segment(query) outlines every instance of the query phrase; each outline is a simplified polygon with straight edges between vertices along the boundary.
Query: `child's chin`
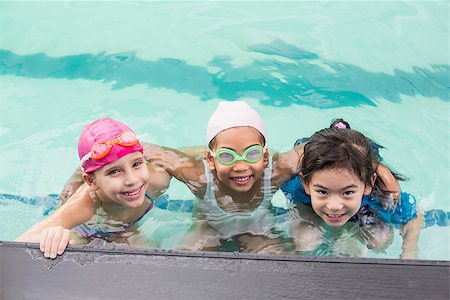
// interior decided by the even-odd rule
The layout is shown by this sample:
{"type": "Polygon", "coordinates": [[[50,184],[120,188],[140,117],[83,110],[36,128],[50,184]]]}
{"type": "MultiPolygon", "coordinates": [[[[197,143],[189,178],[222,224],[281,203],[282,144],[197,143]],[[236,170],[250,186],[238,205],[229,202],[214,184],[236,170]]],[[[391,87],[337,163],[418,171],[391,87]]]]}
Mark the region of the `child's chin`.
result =
{"type": "Polygon", "coordinates": [[[327,225],[331,227],[337,228],[341,227],[346,223],[338,223],[326,222],[327,225]]]}
{"type": "Polygon", "coordinates": [[[130,201],[126,201],[125,204],[127,206],[131,208],[136,208],[142,206],[144,202],[144,198],[143,197],[141,198],[130,201]]]}
{"type": "Polygon", "coordinates": [[[234,185],[231,186],[232,190],[233,190],[237,192],[247,192],[251,190],[253,186],[253,184],[239,185],[234,184],[234,185]]]}
{"type": "Polygon", "coordinates": [[[346,224],[348,220],[348,218],[342,218],[341,220],[337,220],[323,219],[327,225],[331,227],[338,228],[346,224]]]}

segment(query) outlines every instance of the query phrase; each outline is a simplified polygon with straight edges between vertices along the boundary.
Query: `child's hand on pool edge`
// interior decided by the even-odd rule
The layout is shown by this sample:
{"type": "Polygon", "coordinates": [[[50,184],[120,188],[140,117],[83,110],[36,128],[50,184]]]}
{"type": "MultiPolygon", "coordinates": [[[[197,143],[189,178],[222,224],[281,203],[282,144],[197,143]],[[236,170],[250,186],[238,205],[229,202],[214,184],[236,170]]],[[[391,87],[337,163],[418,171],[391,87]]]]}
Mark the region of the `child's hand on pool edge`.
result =
{"type": "Polygon", "coordinates": [[[44,253],[44,257],[54,259],[58,255],[63,254],[67,246],[75,244],[74,240],[70,238],[71,231],[68,229],[61,226],[53,226],[43,230],[41,235],[40,244],[40,250],[44,253]]]}

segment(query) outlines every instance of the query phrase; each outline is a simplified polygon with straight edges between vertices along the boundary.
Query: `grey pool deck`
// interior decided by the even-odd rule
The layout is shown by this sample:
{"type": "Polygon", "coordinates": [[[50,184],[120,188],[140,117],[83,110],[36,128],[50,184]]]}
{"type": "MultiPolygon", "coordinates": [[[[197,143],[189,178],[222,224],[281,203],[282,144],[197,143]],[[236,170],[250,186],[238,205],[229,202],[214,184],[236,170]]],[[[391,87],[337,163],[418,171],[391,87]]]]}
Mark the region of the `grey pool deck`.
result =
{"type": "Polygon", "coordinates": [[[72,246],[60,257],[54,260],[44,259],[36,244],[30,244],[0,241],[0,299],[103,299],[283,299],[449,299],[450,261],[398,260],[288,256],[266,256],[235,253],[205,253],[151,250],[145,249],[98,249],[79,246],[72,246]]]}

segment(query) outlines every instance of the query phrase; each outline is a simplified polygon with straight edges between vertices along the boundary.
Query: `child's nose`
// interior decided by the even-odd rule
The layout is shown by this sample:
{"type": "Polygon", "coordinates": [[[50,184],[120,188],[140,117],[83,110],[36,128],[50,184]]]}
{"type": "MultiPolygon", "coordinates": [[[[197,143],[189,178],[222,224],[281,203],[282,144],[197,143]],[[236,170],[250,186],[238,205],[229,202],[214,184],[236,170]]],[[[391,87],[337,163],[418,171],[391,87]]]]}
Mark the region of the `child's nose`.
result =
{"type": "Polygon", "coordinates": [[[248,169],[248,163],[243,160],[240,160],[236,161],[233,165],[233,170],[236,171],[244,171],[248,169]]]}
{"type": "Polygon", "coordinates": [[[131,186],[135,184],[137,182],[138,178],[134,172],[126,172],[125,177],[125,185],[129,185],[131,186]]]}
{"type": "Polygon", "coordinates": [[[338,211],[342,209],[343,208],[343,204],[339,196],[335,195],[330,197],[328,202],[327,203],[327,208],[334,211],[338,211]]]}

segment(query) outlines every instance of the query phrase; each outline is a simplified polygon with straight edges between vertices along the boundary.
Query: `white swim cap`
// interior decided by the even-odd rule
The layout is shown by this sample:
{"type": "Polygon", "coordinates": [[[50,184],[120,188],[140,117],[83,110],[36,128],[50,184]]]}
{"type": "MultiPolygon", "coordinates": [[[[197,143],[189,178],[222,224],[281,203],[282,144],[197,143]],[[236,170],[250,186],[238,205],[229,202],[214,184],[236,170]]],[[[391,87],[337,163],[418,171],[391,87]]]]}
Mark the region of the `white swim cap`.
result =
{"type": "Polygon", "coordinates": [[[244,101],[221,101],[211,116],[207,125],[206,140],[206,144],[209,148],[209,144],[216,135],[222,131],[233,127],[246,126],[252,127],[258,130],[264,138],[266,145],[266,133],[263,121],[259,114],[254,110],[244,101]]]}

